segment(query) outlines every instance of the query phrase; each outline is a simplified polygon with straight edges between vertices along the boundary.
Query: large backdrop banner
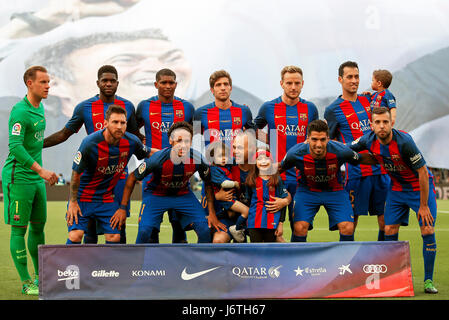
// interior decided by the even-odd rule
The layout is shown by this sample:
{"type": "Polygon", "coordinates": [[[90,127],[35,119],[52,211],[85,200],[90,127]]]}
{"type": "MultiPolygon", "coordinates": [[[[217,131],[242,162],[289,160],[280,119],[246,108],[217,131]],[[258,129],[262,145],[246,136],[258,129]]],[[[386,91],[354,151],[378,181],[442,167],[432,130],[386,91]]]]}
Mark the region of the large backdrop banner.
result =
{"type": "Polygon", "coordinates": [[[354,242],[259,244],[237,244],[121,245],[44,245],[39,247],[40,299],[147,299],[151,300],[170,299],[258,299],[262,298],[279,299],[307,298],[370,297],[397,297],[414,295],[408,241],[391,242],[354,242]]]}
{"type": "MultiPolygon", "coordinates": [[[[48,99],[44,100],[47,122],[45,137],[62,129],[71,116],[77,104],[97,94],[96,80],[99,67],[107,63],[117,67],[119,82],[117,94],[135,104],[157,94],[154,84],[156,72],[164,67],[176,71],[178,86],[174,95],[191,101],[196,109],[212,101],[208,80],[213,71],[224,69],[230,73],[233,81],[232,99],[237,103],[249,105],[254,118],[263,102],[281,96],[280,71],[285,65],[297,65],[303,69],[305,81],[301,97],[316,104],[322,119],[325,108],[341,94],[341,86],[338,81],[338,66],[348,60],[358,62],[360,74],[359,93],[371,89],[372,72],[377,69],[389,69],[394,75],[390,88],[397,100],[397,117],[395,128],[411,132],[430,167],[449,168],[449,148],[441,148],[449,135],[449,128],[446,124],[449,117],[449,7],[447,0],[375,0],[316,1],[302,0],[261,1],[257,0],[178,0],[166,1],[144,0],[18,0],[3,2],[0,11],[0,128],[0,164],[1,168],[8,154],[8,119],[11,107],[27,93],[22,77],[25,70],[32,65],[44,65],[51,76],[51,86],[48,99]]],[[[43,151],[43,166],[70,178],[72,161],[85,133],[83,128],[66,142],[43,151]]]]}

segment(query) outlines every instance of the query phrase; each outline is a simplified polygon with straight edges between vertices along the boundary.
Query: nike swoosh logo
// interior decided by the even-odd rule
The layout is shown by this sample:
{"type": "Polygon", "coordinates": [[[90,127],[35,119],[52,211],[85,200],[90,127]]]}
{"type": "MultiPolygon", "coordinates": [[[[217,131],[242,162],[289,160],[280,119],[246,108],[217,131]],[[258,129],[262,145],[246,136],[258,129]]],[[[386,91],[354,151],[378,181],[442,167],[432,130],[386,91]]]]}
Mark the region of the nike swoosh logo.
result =
{"type": "Polygon", "coordinates": [[[348,118],[351,117],[354,113],[350,113],[352,114],[345,115],[347,119],[348,118]]]}
{"type": "Polygon", "coordinates": [[[93,113],[93,117],[94,116],[102,115],[104,113],[93,113]]]}
{"type": "Polygon", "coordinates": [[[186,272],[186,267],[185,267],[181,274],[181,278],[184,280],[191,280],[208,273],[217,269],[221,267],[216,267],[202,271],[190,274],[186,272]]]}
{"type": "Polygon", "coordinates": [[[16,253],[19,254],[27,250],[25,249],[21,250],[16,250],[16,253]]]}

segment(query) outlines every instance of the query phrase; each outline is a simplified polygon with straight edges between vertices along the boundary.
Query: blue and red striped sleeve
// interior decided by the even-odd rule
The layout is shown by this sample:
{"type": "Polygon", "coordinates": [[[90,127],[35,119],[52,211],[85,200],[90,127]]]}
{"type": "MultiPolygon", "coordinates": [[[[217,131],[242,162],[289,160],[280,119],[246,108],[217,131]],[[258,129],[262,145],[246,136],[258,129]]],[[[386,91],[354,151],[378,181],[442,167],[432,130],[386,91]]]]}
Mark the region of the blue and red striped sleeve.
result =
{"type": "Polygon", "coordinates": [[[83,125],[84,124],[83,109],[83,103],[79,103],[75,108],[72,115],[71,119],[66,123],[65,127],[75,133],[77,133],[83,125]]]}

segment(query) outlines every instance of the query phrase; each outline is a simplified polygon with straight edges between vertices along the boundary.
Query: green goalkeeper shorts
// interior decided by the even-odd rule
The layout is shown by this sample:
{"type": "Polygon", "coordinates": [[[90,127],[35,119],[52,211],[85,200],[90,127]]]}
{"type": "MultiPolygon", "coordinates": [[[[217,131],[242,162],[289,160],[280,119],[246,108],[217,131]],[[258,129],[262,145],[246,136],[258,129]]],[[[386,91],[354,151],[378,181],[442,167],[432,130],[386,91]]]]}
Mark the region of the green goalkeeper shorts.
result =
{"type": "Polygon", "coordinates": [[[29,222],[38,223],[45,223],[47,215],[47,201],[45,183],[43,180],[42,182],[26,184],[8,183],[3,184],[4,206],[4,213],[5,223],[16,226],[27,226],[29,222]]]}

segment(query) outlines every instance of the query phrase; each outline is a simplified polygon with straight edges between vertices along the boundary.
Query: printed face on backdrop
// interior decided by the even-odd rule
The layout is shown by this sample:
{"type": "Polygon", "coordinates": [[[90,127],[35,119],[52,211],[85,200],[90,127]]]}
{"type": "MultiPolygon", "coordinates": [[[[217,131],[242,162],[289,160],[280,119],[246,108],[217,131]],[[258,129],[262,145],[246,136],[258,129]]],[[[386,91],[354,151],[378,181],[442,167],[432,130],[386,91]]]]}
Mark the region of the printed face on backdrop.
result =
{"type": "Polygon", "coordinates": [[[62,113],[68,117],[72,115],[74,107],[80,102],[99,92],[95,87],[96,72],[100,66],[108,64],[115,66],[118,71],[118,79],[120,83],[116,94],[129,100],[135,104],[158,93],[154,84],[156,72],[163,68],[169,68],[177,74],[177,94],[183,96],[186,92],[191,80],[191,66],[180,49],[175,47],[171,41],[156,39],[138,39],[138,40],[107,43],[103,43],[73,51],[65,58],[66,66],[72,70],[73,81],[69,81],[55,77],[52,83],[53,87],[52,94],[60,99],[62,106],[62,113]]]}

